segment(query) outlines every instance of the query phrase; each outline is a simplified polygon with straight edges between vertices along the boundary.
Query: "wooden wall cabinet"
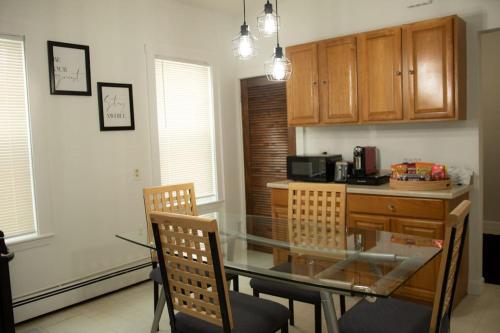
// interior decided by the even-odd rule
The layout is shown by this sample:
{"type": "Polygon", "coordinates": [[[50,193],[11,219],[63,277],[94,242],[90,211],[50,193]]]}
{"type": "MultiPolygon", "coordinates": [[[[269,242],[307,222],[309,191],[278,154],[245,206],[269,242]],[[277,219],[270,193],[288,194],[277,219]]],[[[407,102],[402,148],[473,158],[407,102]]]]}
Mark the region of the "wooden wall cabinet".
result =
{"type": "Polygon", "coordinates": [[[358,39],[359,43],[358,57],[360,66],[360,70],[358,74],[360,78],[360,91],[361,89],[360,101],[362,117],[362,122],[397,120],[403,120],[402,85],[402,66],[401,27],[396,28],[387,29],[361,34],[358,39]]]}
{"type": "Polygon", "coordinates": [[[344,38],[336,38],[319,43],[319,53],[320,99],[320,121],[324,124],[347,123],[358,122],[357,61],[357,41],[356,37],[346,37],[344,38]]]}
{"type": "Polygon", "coordinates": [[[289,125],[310,125],[319,123],[319,99],[318,82],[319,78],[318,67],[318,47],[317,43],[311,43],[290,48],[287,49],[287,56],[293,64],[293,74],[287,82],[287,97],[288,119],[289,125]]]}
{"type": "MultiPolygon", "coordinates": [[[[347,222],[349,227],[380,230],[408,234],[436,239],[444,239],[445,225],[448,215],[459,203],[468,198],[467,194],[463,195],[452,200],[371,195],[347,193],[347,222]]],[[[438,256],[419,271],[404,285],[396,291],[395,296],[421,302],[433,303],[441,256],[438,256]]],[[[287,218],[288,190],[272,188],[272,205],[273,217],[280,218],[287,218]]],[[[468,243],[467,241],[456,290],[455,304],[459,303],[466,295],[468,279],[468,243]]],[[[277,263],[287,259],[288,252],[283,250],[274,250],[274,258],[277,263]]]]}
{"type": "Polygon", "coordinates": [[[293,74],[287,85],[288,111],[288,122],[290,126],[308,126],[347,123],[392,123],[465,119],[466,93],[466,43],[465,22],[457,15],[431,20],[300,45],[287,47],[287,55],[292,62],[293,74]]]}

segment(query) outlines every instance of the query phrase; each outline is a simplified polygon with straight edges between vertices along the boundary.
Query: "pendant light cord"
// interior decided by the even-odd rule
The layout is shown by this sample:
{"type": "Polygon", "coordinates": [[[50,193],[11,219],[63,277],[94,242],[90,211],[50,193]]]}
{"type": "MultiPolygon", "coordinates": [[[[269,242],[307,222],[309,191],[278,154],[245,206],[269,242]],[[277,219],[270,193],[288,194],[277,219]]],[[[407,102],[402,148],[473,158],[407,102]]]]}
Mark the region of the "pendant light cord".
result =
{"type": "Polygon", "coordinates": [[[278,6],[278,0],[275,0],[276,10],[276,21],[277,19],[276,23],[277,25],[276,29],[277,43],[277,47],[279,47],[279,23],[280,25],[279,21],[278,6]]]}
{"type": "Polygon", "coordinates": [[[244,21],[244,25],[246,25],[246,2],[247,1],[243,0],[243,7],[244,21]]]}

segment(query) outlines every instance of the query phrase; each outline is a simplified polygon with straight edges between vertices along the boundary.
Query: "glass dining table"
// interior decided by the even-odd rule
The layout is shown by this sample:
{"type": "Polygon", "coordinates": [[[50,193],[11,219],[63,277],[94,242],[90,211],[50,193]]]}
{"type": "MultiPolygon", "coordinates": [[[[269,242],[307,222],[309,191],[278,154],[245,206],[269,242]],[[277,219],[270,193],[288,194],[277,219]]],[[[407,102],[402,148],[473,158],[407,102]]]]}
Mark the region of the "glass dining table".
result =
{"type": "MultiPolygon", "coordinates": [[[[297,230],[290,227],[287,220],[261,216],[212,213],[203,216],[217,219],[226,272],[248,277],[280,282],[294,288],[306,288],[320,292],[328,332],[339,332],[338,321],[332,296],[334,294],[365,297],[369,300],[374,300],[378,297],[389,297],[410,278],[442,251],[442,240],[429,239],[403,234],[374,230],[350,228],[336,231],[337,244],[344,244],[334,247],[327,245],[332,243],[325,239],[313,239],[306,237],[307,230],[300,230],[304,237],[297,241],[297,230]],[[249,229],[261,231],[253,234],[249,229]]],[[[146,235],[121,233],[115,236],[121,239],[155,251],[155,244],[149,242],[146,235]]]]}

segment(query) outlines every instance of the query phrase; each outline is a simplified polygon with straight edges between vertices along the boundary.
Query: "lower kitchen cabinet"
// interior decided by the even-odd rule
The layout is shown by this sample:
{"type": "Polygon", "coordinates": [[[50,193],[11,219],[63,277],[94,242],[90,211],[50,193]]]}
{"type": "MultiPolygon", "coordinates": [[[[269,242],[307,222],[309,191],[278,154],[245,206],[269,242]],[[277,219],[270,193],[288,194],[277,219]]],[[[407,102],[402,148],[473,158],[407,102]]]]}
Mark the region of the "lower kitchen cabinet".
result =
{"type": "MultiPolygon", "coordinates": [[[[462,200],[468,199],[468,194],[464,194],[452,200],[373,195],[347,193],[347,222],[350,227],[388,231],[436,239],[444,239],[445,226],[448,215],[462,200]]],[[[394,296],[420,302],[433,303],[441,256],[439,255],[425,266],[397,291],[394,296]]],[[[272,215],[276,218],[287,218],[288,204],[288,190],[272,188],[272,215]]],[[[466,295],[468,278],[468,242],[466,242],[456,290],[455,305],[459,303],[466,295]]],[[[288,252],[274,250],[274,262],[282,262],[287,259],[288,252]]],[[[270,232],[277,232],[274,228],[270,232]]]]}

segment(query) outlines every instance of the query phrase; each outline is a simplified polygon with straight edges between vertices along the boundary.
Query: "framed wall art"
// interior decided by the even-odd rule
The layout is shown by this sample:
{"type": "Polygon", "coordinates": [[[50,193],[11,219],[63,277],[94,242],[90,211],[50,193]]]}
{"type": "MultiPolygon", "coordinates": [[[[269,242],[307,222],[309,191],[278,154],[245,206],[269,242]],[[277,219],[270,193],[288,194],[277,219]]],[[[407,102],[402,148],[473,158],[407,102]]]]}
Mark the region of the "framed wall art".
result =
{"type": "Polygon", "coordinates": [[[134,116],[132,84],[111,83],[97,82],[98,95],[100,130],[103,131],[131,130],[135,130],[134,116]]]}
{"type": "Polygon", "coordinates": [[[50,79],[50,93],[53,95],[74,95],[91,96],[91,82],[90,63],[89,46],[52,41],[48,41],[49,81],[50,79]]]}

